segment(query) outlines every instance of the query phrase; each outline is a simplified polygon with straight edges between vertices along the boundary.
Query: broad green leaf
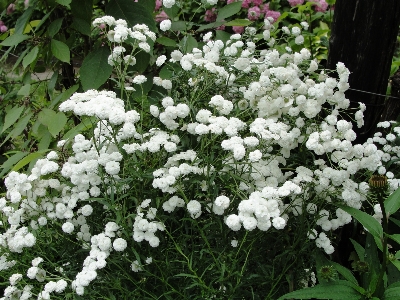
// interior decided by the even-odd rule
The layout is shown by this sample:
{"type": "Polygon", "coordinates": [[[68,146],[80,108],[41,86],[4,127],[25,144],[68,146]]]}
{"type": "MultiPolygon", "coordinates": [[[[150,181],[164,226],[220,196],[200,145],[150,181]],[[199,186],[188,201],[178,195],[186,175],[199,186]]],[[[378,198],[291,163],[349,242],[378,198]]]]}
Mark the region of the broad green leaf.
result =
{"type": "Polygon", "coordinates": [[[247,26],[253,23],[254,22],[244,19],[237,19],[230,21],[224,24],[226,26],[247,26]]]}
{"type": "Polygon", "coordinates": [[[234,2],[227,5],[226,5],[220,9],[219,9],[216,21],[221,21],[225,19],[238,13],[241,9],[242,4],[240,0],[239,2],[234,2]]]}
{"type": "MultiPolygon", "coordinates": [[[[73,21],[71,27],[83,34],[90,36],[91,32],[91,23],[93,8],[92,10],[93,4],[93,0],[72,0],[71,5],[72,19],[73,21]]],[[[152,0],[148,2],[153,2],[152,0]]]]}
{"type": "Polygon", "coordinates": [[[17,121],[23,111],[25,107],[17,105],[18,106],[15,106],[8,111],[4,119],[4,122],[3,127],[1,133],[2,133],[17,121]]]}
{"type": "Polygon", "coordinates": [[[71,97],[71,95],[77,91],[79,87],[79,84],[76,84],[63,92],[56,97],[51,103],[49,107],[51,109],[55,107],[59,102],[62,102],[66,100],[71,97]]]}
{"type": "Polygon", "coordinates": [[[0,174],[0,177],[2,177],[9,172],[14,165],[24,157],[30,153],[28,152],[17,152],[12,156],[8,158],[5,162],[0,165],[0,168],[2,168],[2,170],[0,174]]]}
{"type": "Polygon", "coordinates": [[[81,83],[84,91],[91,89],[96,89],[106,82],[112,72],[112,66],[107,63],[108,56],[110,55],[110,51],[108,47],[101,47],[96,49],[92,52],[88,54],[85,58],[79,71],[81,83]]]}
{"type": "Polygon", "coordinates": [[[231,34],[225,31],[221,30],[217,30],[215,31],[216,35],[215,39],[218,40],[220,40],[224,42],[225,43],[231,38],[229,37],[233,34],[231,34]]]}
{"type": "Polygon", "coordinates": [[[30,84],[27,84],[23,85],[17,93],[17,95],[24,96],[28,96],[30,92],[30,86],[31,88],[30,84]]]}
{"type": "Polygon", "coordinates": [[[171,24],[171,31],[187,31],[189,28],[188,23],[184,21],[173,21],[171,24]]]}
{"type": "Polygon", "coordinates": [[[40,47],[36,46],[23,58],[22,66],[23,64],[24,69],[33,62],[35,61],[39,52],[39,48],[40,47]]]}
{"type": "MultiPolygon", "coordinates": [[[[170,8],[167,8],[163,7],[163,9],[168,16],[172,19],[173,19],[177,16],[180,11],[180,7],[178,5],[174,5],[170,8]]],[[[147,1],[150,2],[152,1],[147,1]]],[[[144,0],[146,1],[148,0],[144,0]]]]}
{"type": "Polygon", "coordinates": [[[38,120],[44,125],[48,127],[49,127],[52,122],[53,119],[56,118],[57,113],[53,110],[47,108],[43,108],[39,113],[38,116],[38,120]]]}
{"type": "Polygon", "coordinates": [[[29,6],[24,12],[18,19],[15,26],[15,30],[14,34],[23,34],[31,16],[34,10],[34,6],[29,6]]]}
{"type": "Polygon", "coordinates": [[[193,36],[189,35],[187,35],[182,39],[180,43],[179,43],[183,52],[184,53],[188,53],[192,52],[193,49],[198,47],[197,41],[196,40],[193,36]]]}
{"type": "MultiPolygon", "coordinates": [[[[151,13],[155,10],[156,2],[156,1],[141,0],[137,1],[142,5],[151,13]]],[[[175,7],[176,7],[176,5],[172,6],[175,7]]],[[[164,9],[165,11],[165,6],[164,9]]],[[[179,7],[178,8],[179,10],[179,7]]]]}
{"type": "Polygon", "coordinates": [[[357,279],[354,276],[350,270],[337,263],[333,262],[330,262],[330,263],[338,272],[339,273],[348,281],[353,283],[356,285],[358,285],[357,279]]]}
{"type": "Polygon", "coordinates": [[[393,287],[395,288],[390,288],[385,290],[383,297],[383,300],[398,300],[400,297],[400,287],[393,287]]]}
{"type": "Polygon", "coordinates": [[[69,63],[70,61],[70,51],[68,46],[64,43],[60,41],[53,39],[51,41],[51,51],[54,56],[58,59],[63,62],[69,63]]]}
{"type": "Polygon", "coordinates": [[[52,38],[58,33],[61,28],[63,21],[64,18],[59,18],[54,21],[49,25],[47,30],[50,37],[52,38]]]}
{"type": "Polygon", "coordinates": [[[162,45],[172,47],[176,47],[177,43],[173,40],[167,37],[160,37],[156,39],[156,42],[162,45]]]}
{"type": "Polygon", "coordinates": [[[67,122],[67,118],[63,112],[58,112],[55,117],[55,118],[51,120],[51,122],[48,126],[49,132],[53,135],[51,136],[56,137],[64,127],[67,122]]]}
{"type": "Polygon", "coordinates": [[[37,152],[31,153],[20,160],[12,169],[12,171],[17,171],[19,170],[28,164],[32,161],[38,158],[42,157],[45,152],[49,151],[47,148],[46,150],[37,152]]]}
{"type": "Polygon", "coordinates": [[[13,34],[5,39],[4,41],[0,43],[1,46],[9,46],[9,47],[18,45],[20,43],[25,40],[29,39],[30,37],[30,36],[22,34],[13,34]]]}
{"type": "Polygon", "coordinates": [[[140,2],[134,2],[130,0],[112,0],[107,3],[106,9],[106,14],[112,16],[116,19],[123,19],[127,21],[129,28],[137,24],[146,24],[152,32],[157,32],[157,29],[154,18],[152,14],[147,7],[143,6],[140,2]]]}
{"type": "Polygon", "coordinates": [[[40,142],[38,144],[38,151],[48,149],[52,140],[52,136],[48,130],[46,133],[44,133],[40,140],[40,142]]]}
{"type": "Polygon", "coordinates": [[[344,300],[342,299],[351,300],[355,300],[362,299],[362,295],[354,289],[350,282],[341,280],[337,280],[332,282],[320,284],[310,288],[301,289],[287,294],[279,298],[278,300],[289,299],[312,299],[314,298],[319,299],[344,300]]]}
{"type": "Polygon", "coordinates": [[[64,6],[69,6],[71,2],[71,0],[56,0],[56,2],[64,6]]]}
{"type": "Polygon", "coordinates": [[[395,213],[400,207],[400,188],[399,188],[394,192],[384,201],[384,205],[386,212],[389,216],[395,213]]]}
{"type": "Polygon", "coordinates": [[[149,64],[150,59],[150,55],[147,53],[143,51],[141,51],[135,55],[136,59],[137,60],[135,66],[134,64],[134,69],[136,69],[139,73],[143,73],[145,71],[149,64]]]}
{"type": "Polygon", "coordinates": [[[400,261],[398,260],[391,260],[390,263],[391,261],[393,265],[400,271],[400,261]]]}
{"type": "Polygon", "coordinates": [[[371,216],[366,213],[354,208],[342,205],[337,205],[337,206],[351,215],[361,223],[374,237],[381,239],[383,236],[383,230],[381,224],[375,219],[371,216]]]}
{"type": "Polygon", "coordinates": [[[50,16],[54,9],[54,8],[49,12],[42,18],[37,26],[36,25],[35,32],[39,30],[41,26],[45,23],[50,16]]]}

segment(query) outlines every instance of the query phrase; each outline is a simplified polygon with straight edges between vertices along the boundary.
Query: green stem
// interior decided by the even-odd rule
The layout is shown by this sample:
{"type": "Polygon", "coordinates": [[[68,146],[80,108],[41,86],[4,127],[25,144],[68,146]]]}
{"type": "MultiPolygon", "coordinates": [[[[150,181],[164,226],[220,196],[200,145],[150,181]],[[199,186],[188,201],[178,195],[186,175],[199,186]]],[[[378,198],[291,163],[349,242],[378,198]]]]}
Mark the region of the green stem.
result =
{"type": "Polygon", "coordinates": [[[383,254],[382,255],[382,262],[381,269],[379,274],[378,281],[376,288],[374,292],[374,296],[378,296],[379,292],[381,289],[383,285],[383,278],[387,267],[388,259],[387,251],[388,249],[387,238],[386,234],[388,231],[388,220],[385,209],[383,199],[384,198],[380,196],[378,199],[379,205],[380,205],[383,217],[382,221],[383,225],[382,249],[383,254]]]}

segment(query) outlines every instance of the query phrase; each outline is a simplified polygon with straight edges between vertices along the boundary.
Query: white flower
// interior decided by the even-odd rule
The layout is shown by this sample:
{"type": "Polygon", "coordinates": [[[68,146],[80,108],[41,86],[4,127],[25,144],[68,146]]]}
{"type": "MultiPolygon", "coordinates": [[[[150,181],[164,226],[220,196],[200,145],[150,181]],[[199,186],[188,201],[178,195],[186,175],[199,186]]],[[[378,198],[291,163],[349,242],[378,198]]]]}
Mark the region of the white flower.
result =
{"type": "Polygon", "coordinates": [[[216,5],[218,2],[218,0],[207,0],[207,3],[211,5],[216,5]]]}
{"type": "Polygon", "coordinates": [[[251,162],[255,162],[259,161],[262,157],[262,152],[260,150],[256,150],[249,153],[249,159],[251,162]]]}
{"type": "Polygon", "coordinates": [[[166,31],[170,29],[171,27],[171,20],[170,20],[166,19],[168,20],[163,20],[160,24],[160,28],[162,31],[166,31]]]}
{"type": "Polygon", "coordinates": [[[166,8],[170,8],[175,4],[175,0],[163,0],[163,4],[166,8]]]}
{"type": "Polygon", "coordinates": [[[64,232],[69,234],[73,232],[74,228],[74,225],[70,222],[66,222],[62,225],[62,229],[64,232]]]}
{"type": "Polygon", "coordinates": [[[147,78],[143,75],[137,75],[132,81],[132,83],[138,84],[142,84],[147,81],[147,78]]]}
{"type": "MultiPolygon", "coordinates": [[[[142,271],[142,269],[139,262],[136,259],[133,263],[132,261],[131,267],[132,271],[137,272],[142,271]]],[[[164,1],[165,3],[165,0],[164,1]]]]}
{"type": "Polygon", "coordinates": [[[281,217],[277,217],[272,220],[272,222],[273,226],[277,229],[283,229],[285,227],[286,223],[285,219],[284,219],[281,217]]]}
{"type": "Polygon", "coordinates": [[[93,210],[92,206],[88,204],[82,207],[82,215],[85,216],[90,216],[92,214],[93,210]]]}
{"type": "Polygon", "coordinates": [[[187,207],[188,212],[190,213],[193,218],[198,218],[201,214],[201,203],[196,200],[192,200],[188,202],[187,207]]]}
{"type": "Polygon", "coordinates": [[[125,239],[121,238],[118,238],[114,240],[113,244],[113,248],[117,251],[124,251],[126,249],[127,245],[127,243],[125,239]]]}
{"type": "Polygon", "coordinates": [[[226,224],[231,230],[236,231],[240,230],[241,226],[241,224],[239,216],[232,214],[227,217],[225,221],[226,224]]]}
{"type": "Polygon", "coordinates": [[[110,161],[106,163],[105,168],[106,172],[111,175],[116,175],[118,174],[120,170],[120,166],[119,162],[114,161],[110,161]]]}
{"type": "Polygon", "coordinates": [[[156,61],[156,64],[159,68],[166,60],[166,56],[164,55],[162,55],[158,57],[156,61]]]}

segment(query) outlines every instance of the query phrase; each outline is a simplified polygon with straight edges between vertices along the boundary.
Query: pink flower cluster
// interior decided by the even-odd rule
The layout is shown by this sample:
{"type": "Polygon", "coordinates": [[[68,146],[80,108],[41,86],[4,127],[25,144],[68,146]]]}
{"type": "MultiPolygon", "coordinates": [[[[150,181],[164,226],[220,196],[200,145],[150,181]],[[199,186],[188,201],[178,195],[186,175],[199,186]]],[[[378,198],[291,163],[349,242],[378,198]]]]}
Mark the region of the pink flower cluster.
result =
{"type": "Polygon", "coordinates": [[[0,20],[0,33],[3,33],[7,31],[8,29],[7,25],[6,27],[4,23],[4,22],[0,20]]]}
{"type": "Polygon", "coordinates": [[[327,9],[329,5],[325,0],[309,0],[310,2],[314,2],[316,3],[315,7],[315,11],[320,12],[325,12],[327,9]]]}
{"type": "Polygon", "coordinates": [[[289,4],[291,7],[296,7],[294,6],[300,5],[304,3],[304,0],[288,0],[289,4]]]}

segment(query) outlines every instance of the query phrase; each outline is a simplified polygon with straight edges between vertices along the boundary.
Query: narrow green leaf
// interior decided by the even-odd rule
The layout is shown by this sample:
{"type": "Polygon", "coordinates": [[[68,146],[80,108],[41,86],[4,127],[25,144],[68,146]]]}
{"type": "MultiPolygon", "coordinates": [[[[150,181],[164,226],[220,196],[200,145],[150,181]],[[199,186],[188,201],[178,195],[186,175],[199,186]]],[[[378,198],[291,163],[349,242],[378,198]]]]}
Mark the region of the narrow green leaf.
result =
{"type": "Polygon", "coordinates": [[[388,219],[391,221],[399,227],[400,227],[400,221],[391,217],[388,219]]]}
{"type": "MultiPolygon", "coordinates": [[[[90,36],[91,32],[91,22],[93,10],[93,0],[72,0],[71,5],[72,20],[73,20],[71,27],[83,34],[90,36]]],[[[151,2],[153,1],[148,1],[151,2]]]]}
{"type": "Polygon", "coordinates": [[[337,263],[333,262],[330,262],[333,266],[344,278],[350,282],[355,283],[353,284],[358,285],[357,279],[354,276],[350,270],[337,263]]]}
{"type": "Polygon", "coordinates": [[[156,42],[162,45],[172,47],[176,47],[177,43],[173,40],[169,38],[165,37],[161,37],[156,39],[156,42]]]}
{"type": "Polygon", "coordinates": [[[0,43],[1,46],[7,46],[9,47],[18,45],[20,43],[25,40],[29,39],[30,37],[29,35],[21,34],[13,34],[5,39],[4,41],[0,43]]]}
{"type": "Polygon", "coordinates": [[[29,6],[24,12],[18,19],[15,26],[15,30],[14,34],[23,34],[27,24],[29,21],[31,17],[34,10],[34,6],[29,6]]]}
{"type": "Polygon", "coordinates": [[[386,212],[389,216],[395,213],[400,207],[400,188],[399,188],[389,196],[384,202],[384,204],[386,212]]]}
{"type": "Polygon", "coordinates": [[[253,22],[250,21],[245,19],[236,19],[234,20],[233,20],[224,24],[226,26],[247,26],[253,23],[253,22]]]}
{"type": "Polygon", "coordinates": [[[219,9],[216,21],[221,21],[227,18],[236,14],[241,10],[242,2],[240,1],[238,2],[234,2],[227,5],[226,5],[220,9],[219,9]]]}
{"type": "Polygon", "coordinates": [[[33,115],[33,113],[29,111],[26,115],[19,119],[19,120],[15,125],[12,130],[7,136],[7,137],[3,139],[2,143],[0,145],[1,146],[7,141],[11,138],[13,139],[15,138],[23,132],[26,128],[28,123],[29,123],[30,119],[33,115]]]}
{"type": "Polygon", "coordinates": [[[208,24],[200,26],[197,30],[199,32],[203,31],[203,30],[215,28],[226,24],[225,21],[217,21],[219,22],[215,22],[208,24]]]}
{"type": "Polygon", "coordinates": [[[229,33],[225,31],[221,30],[217,30],[215,31],[216,35],[215,39],[218,40],[220,40],[224,42],[225,43],[229,40],[232,34],[229,33]]]}
{"type": "Polygon", "coordinates": [[[75,136],[83,131],[91,129],[97,120],[97,118],[95,117],[89,117],[91,118],[87,118],[83,119],[81,123],[80,123],[76,126],[72,128],[67,132],[66,132],[62,138],[62,139],[66,140],[71,139],[75,136]]]}
{"type": "Polygon", "coordinates": [[[398,260],[391,260],[392,264],[400,271],[400,261],[398,260]]]}
{"type": "Polygon", "coordinates": [[[50,37],[52,38],[58,33],[61,28],[63,21],[64,18],[59,18],[54,21],[48,26],[47,31],[50,37]]]}
{"type": "Polygon", "coordinates": [[[400,244],[400,234],[394,234],[392,235],[388,235],[389,238],[395,241],[399,244],[400,244]]]}
{"type": "Polygon", "coordinates": [[[182,39],[180,43],[179,43],[183,52],[184,53],[188,53],[192,52],[193,49],[198,47],[198,44],[196,40],[193,36],[189,35],[187,35],[182,39]]]}
{"type": "Polygon", "coordinates": [[[39,52],[39,48],[40,47],[36,46],[24,57],[22,64],[24,68],[24,69],[33,62],[35,61],[39,52]]]}
{"type": "Polygon", "coordinates": [[[96,89],[106,82],[112,72],[112,66],[107,63],[108,56],[110,55],[110,51],[108,47],[100,47],[87,55],[84,60],[80,69],[80,78],[83,89],[86,91],[90,89],[96,89]]]}
{"type": "Polygon", "coordinates": [[[342,299],[351,300],[357,300],[362,298],[361,294],[355,290],[350,282],[341,280],[320,284],[310,288],[301,289],[287,294],[279,298],[278,300],[289,299],[311,299],[315,298],[319,299],[344,300],[342,299]]]}
{"type": "Polygon", "coordinates": [[[67,118],[63,112],[58,112],[53,119],[51,119],[49,126],[48,124],[48,129],[50,133],[51,133],[53,137],[56,137],[64,127],[67,122],[67,118]]]}
{"type": "Polygon", "coordinates": [[[20,160],[12,169],[12,171],[17,171],[19,170],[31,162],[33,160],[42,157],[45,152],[50,151],[47,149],[44,151],[40,151],[32,153],[31,153],[20,160]]]}
{"type": "Polygon", "coordinates": [[[383,230],[381,224],[374,218],[366,213],[354,208],[342,205],[337,205],[337,206],[351,215],[361,223],[373,236],[379,238],[379,239],[383,237],[383,230]]]}
{"type": "Polygon", "coordinates": [[[3,127],[1,133],[2,133],[17,121],[24,109],[24,106],[17,106],[19,105],[15,106],[8,111],[4,119],[4,122],[3,127]]]}
{"type": "Polygon", "coordinates": [[[63,62],[69,63],[70,61],[70,51],[68,46],[64,43],[60,41],[53,39],[51,41],[51,51],[54,56],[58,59],[63,62]]]}
{"type": "Polygon", "coordinates": [[[49,107],[51,109],[52,109],[60,102],[62,102],[66,100],[71,97],[71,95],[77,91],[79,87],[79,84],[76,84],[63,92],[56,97],[51,103],[49,107]]]}
{"type": "Polygon", "coordinates": [[[0,175],[1,178],[10,171],[13,166],[20,160],[24,157],[30,153],[28,152],[17,152],[12,156],[8,158],[5,162],[0,165],[0,168],[2,168],[0,175]]]}

